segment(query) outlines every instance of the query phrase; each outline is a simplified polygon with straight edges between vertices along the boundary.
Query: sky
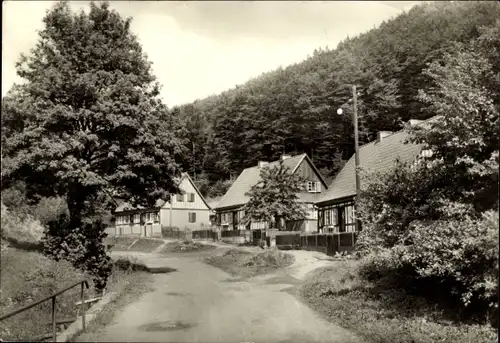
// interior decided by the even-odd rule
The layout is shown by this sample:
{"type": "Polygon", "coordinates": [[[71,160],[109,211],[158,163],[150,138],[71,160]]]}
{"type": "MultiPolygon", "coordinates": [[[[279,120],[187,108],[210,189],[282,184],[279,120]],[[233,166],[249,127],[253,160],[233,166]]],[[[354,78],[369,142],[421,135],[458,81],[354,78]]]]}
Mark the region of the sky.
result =
{"type": "MultiPolygon", "coordinates": [[[[153,66],[153,72],[162,86],[161,96],[169,107],[194,101],[226,90],[268,71],[302,61],[317,48],[335,48],[340,41],[367,31],[409,9],[419,2],[412,1],[218,1],[111,1],[109,5],[123,16],[133,18],[131,29],[137,36],[153,66]]],[[[37,30],[43,29],[42,20],[46,11],[54,5],[55,1],[3,1],[2,22],[2,98],[13,84],[23,82],[16,74],[15,65],[21,53],[27,54],[38,40],[37,30]]],[[[69,3],[74,10],[90,8],[87,1],[75,1],[69,3]]]]}

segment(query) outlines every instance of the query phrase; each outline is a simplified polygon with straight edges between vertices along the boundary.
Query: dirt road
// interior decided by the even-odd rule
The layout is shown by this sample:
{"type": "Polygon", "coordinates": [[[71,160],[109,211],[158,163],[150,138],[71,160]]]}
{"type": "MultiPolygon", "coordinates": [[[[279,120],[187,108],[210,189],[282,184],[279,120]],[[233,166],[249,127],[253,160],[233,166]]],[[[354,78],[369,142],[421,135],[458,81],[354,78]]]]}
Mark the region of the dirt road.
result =
{"type": "Polygon", "coordinates": [[[154,274],[153,292],[147,293],[117,313],[112,323],[100,332],[80,336],[76,341],[99,341],[188,342],[264,342],[275,343],[298,342],[340,342],[345,343],[361,341],[349,332],[320,318],[310,309],[295,298],[291,293],[293,286],[300,282],[293,275],[300,274],[301,265],[292,266],[290,273],[260,277],[241,282],[222,271],[201,262],[200,257],[192,254],[164,256],[157,254],[140,254],[135,256],[146,261],[148,265],[165,266],[178,270],[168,274],[154,274]]]}

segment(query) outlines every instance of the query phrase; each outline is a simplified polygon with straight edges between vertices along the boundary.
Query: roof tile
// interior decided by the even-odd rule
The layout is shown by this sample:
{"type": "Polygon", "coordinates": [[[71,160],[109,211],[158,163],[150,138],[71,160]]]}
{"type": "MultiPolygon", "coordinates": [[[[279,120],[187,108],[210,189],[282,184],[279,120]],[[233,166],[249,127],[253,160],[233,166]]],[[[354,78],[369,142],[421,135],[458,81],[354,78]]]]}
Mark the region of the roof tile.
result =
{"type": "MultiPolygon", "coordinates": [[[[401,130],[383,138],[381,142],[374,141],[364,145],[359,148],[360,162],[361,169],[367,172],[383,172],[391,168],[398,157],[403,162],[409,162],[416,158],[420,153],[423,146],[409,143],[405,144],[403,142],[408,136],[407,131],[401,130]]],[[[324,203],[355,195],[356,194],[355,167],[355,156],[353,155],[335,178],[326,192],[322,193],[316,203],[324,203]]]]}
{"type": "MultiPolygon", "coordinates": [[[[219,209],[244,205],[251,199],[245,194],[250,191],[251,187],[256,184],[261,180],[260,175],[261,168],[260,170],[257,166],[254,167],[246,168],[238,177],[215,208],[219,209]]],[[[307,154],[302,154],[285,159],[283,163],[293,171],[307,154]]],[[[265,166],[266,167],[279,165],[279,160],[270,163],[265,166]]]]}

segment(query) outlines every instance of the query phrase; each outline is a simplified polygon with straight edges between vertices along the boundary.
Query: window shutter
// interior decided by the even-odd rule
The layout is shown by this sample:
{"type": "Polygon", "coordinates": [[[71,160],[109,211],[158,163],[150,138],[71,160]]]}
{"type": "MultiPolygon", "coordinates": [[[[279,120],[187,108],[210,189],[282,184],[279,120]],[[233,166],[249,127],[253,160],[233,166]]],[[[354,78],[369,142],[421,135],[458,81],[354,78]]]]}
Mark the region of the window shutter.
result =
{"type": "Polygon", "coordinates": [[[321,182],[317,182],[316,188],[317,192],[321,192],[321,182]]]}

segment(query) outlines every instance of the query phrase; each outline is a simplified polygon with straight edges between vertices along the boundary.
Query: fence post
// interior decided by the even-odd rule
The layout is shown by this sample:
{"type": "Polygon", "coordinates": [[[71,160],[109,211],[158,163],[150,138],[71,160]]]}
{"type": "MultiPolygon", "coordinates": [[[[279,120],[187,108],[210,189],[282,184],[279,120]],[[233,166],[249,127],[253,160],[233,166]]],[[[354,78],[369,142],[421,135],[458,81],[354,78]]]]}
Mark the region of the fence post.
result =
{"type": "Polygon", "coordinates": [[[316,244],[315,249],[317,252],[318,248],[318,235],[315,235],[315,246],[316,244]]]}
{"type": "Polygon", "coordinates": [[[57,342],[56,338],[57,334],[56,319],[56,296],[53,296],[52,299],[52,323],[53,337],[53,341],[56,342],[57,342]]]}
{"type": "Polygon", "coordinates": [[[85,330],[85,310],[84,293],[84,284],[82,281],[81,286],[81,302],[82,320],[82,328],[84,332],[85,330]]]}

